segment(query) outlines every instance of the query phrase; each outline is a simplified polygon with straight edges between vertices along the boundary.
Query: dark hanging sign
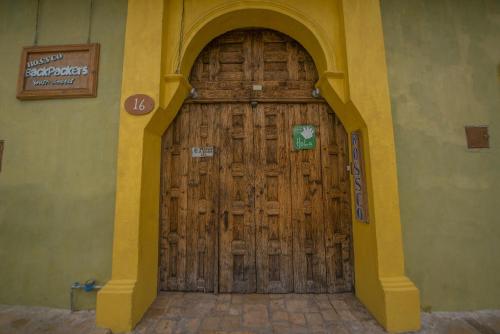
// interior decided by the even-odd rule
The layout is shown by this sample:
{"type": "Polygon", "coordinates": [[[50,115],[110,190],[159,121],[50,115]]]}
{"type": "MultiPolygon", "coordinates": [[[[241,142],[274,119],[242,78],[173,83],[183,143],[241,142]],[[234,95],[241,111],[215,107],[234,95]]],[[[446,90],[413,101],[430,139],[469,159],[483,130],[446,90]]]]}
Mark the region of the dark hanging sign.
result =
{"type": "Polygon", "coordinates": [[[352,171],[354,182],[355,215],[357,220],[368,224],[368,204],[366,188],[366,182],[364,161],[363,157],[362,140],[361,131],[356,131],[351,134],[352,148],[352,158],[353,162],[352,171]]]}
{"type": "Polygon", "coordinates": [[[97,86],[99,51],[99,44],[83,44],[79,45],[45,46],[24,47],[22,52],[19,76],[18,81],[17,98],[22,100],[27,99],[42,99],[88,97],[95,97],[97,94],[97,86]]]}

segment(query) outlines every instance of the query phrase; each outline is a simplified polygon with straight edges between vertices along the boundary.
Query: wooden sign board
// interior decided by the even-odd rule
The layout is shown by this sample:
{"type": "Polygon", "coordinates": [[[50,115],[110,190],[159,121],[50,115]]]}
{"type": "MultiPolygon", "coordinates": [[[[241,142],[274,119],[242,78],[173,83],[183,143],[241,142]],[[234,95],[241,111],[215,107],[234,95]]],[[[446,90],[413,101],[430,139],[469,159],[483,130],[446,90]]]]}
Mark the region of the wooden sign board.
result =
{"type": "Polygon", "coordinates": [[[368,223],[368,205],[367,194],[365,169],[363,155],[363,145],[361,133],[360,131],[356,131],[351,134],[352,154],[353,163],[352,170],[354,181],[354,192],[355,214],[356,219],[361,222],[368,223]]]}
{"type": "Polygon", "coordinates": [[[61,98],[94,97],[97,95],[98,64],[99,56],[99,44],[82,44],[80,45],[42,46],[25,47],[22,52],[17,91],[17,98],[22,100],[29,99],[46,99],[61,98]]]}

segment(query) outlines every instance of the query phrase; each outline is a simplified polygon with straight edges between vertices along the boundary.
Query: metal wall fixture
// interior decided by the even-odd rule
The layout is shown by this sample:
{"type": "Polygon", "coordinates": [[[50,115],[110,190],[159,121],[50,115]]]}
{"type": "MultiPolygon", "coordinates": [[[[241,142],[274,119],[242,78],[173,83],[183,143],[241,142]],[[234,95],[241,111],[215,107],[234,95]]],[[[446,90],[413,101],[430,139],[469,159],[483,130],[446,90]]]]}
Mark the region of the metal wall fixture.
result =
{"type": "Polygon", "coordinates": [[[191,88],[189,95],[190,98],[194,99],[198,98],[199,94],[198,96],[198,93],[195,88],[191,88]]]}
{"type": "Polygon", "coordinates": [[[490,143],[489,141],[490,137],[487,125],[481,125],[479,126],[465,126],[465,130],[467,146],[468,149],[485,149],[490,148],[490,143]]]}
{"type": "Polygon", "coordinates": [[[319,98],[321,97],[320,90],[319,88],[314,88],[311,93],[312,97],[315,98],[319,98]]]}

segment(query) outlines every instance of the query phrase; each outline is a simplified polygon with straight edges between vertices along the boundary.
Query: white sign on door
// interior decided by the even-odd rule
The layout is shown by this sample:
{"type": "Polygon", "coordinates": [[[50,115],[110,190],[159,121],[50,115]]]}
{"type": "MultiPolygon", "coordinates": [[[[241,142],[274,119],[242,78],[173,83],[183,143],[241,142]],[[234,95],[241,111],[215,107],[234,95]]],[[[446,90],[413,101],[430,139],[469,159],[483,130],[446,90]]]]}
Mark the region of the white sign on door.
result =
{"type": "Polygon", "coordinates": [[[209,157],[213,157],[214,153],[214,147],[192,147],[192,157],[195,158],[209,157]]]}

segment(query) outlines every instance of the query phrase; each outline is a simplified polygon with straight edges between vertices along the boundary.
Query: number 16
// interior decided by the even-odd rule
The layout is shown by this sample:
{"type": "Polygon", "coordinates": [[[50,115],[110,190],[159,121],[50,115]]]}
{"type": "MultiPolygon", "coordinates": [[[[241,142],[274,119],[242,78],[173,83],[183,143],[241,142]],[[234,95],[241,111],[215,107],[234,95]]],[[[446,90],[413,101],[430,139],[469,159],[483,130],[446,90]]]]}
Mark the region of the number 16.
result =
{"type": "Polygon", "coordinates": [[[134,106],[133,110],[135,111],[139,110],[140,111],[144,111],[145,109],[144,101],[143,97],[139,102],[139,98],[136,97],[135,100],[134,106]]]}

